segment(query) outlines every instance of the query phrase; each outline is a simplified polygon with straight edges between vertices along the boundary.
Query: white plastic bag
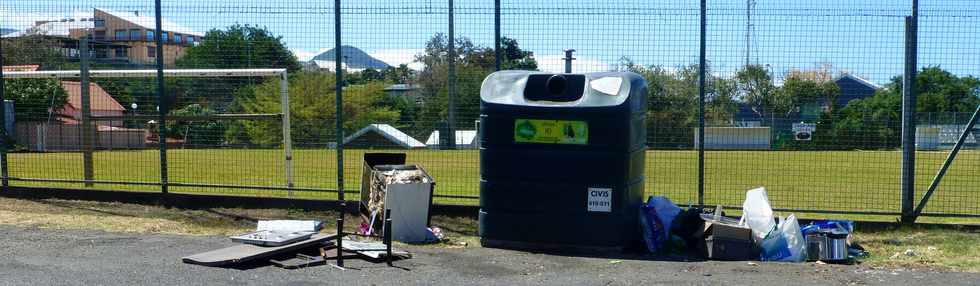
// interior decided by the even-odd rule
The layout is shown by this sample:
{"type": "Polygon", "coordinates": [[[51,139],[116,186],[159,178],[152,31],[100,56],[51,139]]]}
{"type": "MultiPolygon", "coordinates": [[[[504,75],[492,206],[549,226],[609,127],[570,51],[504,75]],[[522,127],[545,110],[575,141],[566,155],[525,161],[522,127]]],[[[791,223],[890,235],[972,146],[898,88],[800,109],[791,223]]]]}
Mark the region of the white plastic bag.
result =
{"type": "Polygon", "coordinates": [[[787,246],[786,240],[775,221],[772,209],[768,200],[767,194],[765,189],[760,187],[755,189],[749,190],[746,194],[746,199],[743,204],[743,215],[742,220],[749,226],[752,231],[754,242],[763,250],[759,258],[764,261],[778,261],[789,257],[791,254],[787,246]]]}
{"type": "Polygon", "coordinates": [[[768,200],[765,188],[761,187],[747,191],[745,200],[743,203],[743,215],[742,220],[751,228],[754,240],[760,242],[772,232],[777,226],[774,219],[773,212],[768,200]]]}
{"type": "Polygon", "coordinates": [[[794,214],[790,214],[786,219],[780,222],[779,229],[786,242],[790,255],[790,256],[779,261],[799,262],[805,261],[807,256],[806,249],[806,244],[797,219],[794,214]]]}

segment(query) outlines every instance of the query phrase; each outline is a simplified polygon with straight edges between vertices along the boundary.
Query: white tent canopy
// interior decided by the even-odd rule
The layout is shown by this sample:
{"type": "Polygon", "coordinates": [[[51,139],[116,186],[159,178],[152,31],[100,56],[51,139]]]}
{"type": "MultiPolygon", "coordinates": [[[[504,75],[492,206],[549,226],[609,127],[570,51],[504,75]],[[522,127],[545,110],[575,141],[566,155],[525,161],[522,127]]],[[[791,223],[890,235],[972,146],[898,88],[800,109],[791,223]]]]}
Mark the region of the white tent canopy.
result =
{"type": "MultiPolygon", "coordinates": [[[[457,148],[476,148],[477,144],[477,130],[456,130],[455,133],[455,140],[457,148]]],[[[440,146],[440,132],[437,130],[433,131],[427,139],[425,143],[428,147],[434,148],[440,146]]]]}
{"type": "Polygon", "coordinates": [[[387,124],[371,124],[366,127],[345,138],[344,143],[345,145],[358,138],[372,132],[379,134],[385,138],[403,148],[424,148],[426,145],[392,126],[387,124]]]}

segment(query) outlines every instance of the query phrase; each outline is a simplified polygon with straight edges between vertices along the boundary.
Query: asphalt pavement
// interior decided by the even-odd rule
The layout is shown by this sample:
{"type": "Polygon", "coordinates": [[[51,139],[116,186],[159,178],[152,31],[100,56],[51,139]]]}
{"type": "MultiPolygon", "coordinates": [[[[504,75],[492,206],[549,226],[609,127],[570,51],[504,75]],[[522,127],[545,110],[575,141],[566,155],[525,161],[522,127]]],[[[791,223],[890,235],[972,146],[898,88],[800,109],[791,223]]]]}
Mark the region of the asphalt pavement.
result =
{"type": "Polygon", "coordinates": [[[184,256],[233,245],[226,237],[120,233],[83,230],[61,230],[0,226],[0,285],[770,285],[980,285],[980,274],[943,272],[925,269],[900,269],[876,268],[859,265],[820,265],[812,263],[765,263],[698,261],[680,261],[647,256],[615,255],[604,257],[593,257],[530,253],[477,247],[453,248],[426,246],[401,246],[415,255],[412,259],[395,262],[395,267],[358,260],[348,260],[349,270],[340,270],[327,265],[288,271],[261,263],[238,269],[216,268],[185,264],[179,259],[184,256]]]}

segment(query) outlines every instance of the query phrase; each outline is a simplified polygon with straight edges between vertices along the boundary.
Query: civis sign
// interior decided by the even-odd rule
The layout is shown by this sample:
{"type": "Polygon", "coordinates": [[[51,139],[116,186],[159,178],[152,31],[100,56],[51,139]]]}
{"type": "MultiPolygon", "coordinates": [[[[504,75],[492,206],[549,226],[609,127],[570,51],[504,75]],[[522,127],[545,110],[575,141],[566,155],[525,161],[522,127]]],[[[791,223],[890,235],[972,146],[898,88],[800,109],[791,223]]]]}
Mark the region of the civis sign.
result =
{"type": "Polygon", "coordinates": [[[588,188],[587,210],[591,212],[611,212],[612,196],[612,189],[608,188],[588,188]]]}

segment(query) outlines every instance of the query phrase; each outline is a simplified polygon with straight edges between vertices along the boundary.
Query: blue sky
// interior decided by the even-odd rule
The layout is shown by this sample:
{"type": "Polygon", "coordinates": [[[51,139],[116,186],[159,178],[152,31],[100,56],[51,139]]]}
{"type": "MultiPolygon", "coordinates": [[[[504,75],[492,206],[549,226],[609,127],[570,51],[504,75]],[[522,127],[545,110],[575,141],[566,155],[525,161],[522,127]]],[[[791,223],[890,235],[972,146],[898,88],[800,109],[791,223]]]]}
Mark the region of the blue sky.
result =
{"type": "MultiPolygon", "coordinates": [[[[628,57],[637,63],[661,65],[671,68],[698,62],[698,6],[695,0],[644,1],[600,0],[563,1],[543,0],[527,1],[503,0],[502,33],[518,40],[524,48],[533,51],[544,69],[560,69],[562,49],[577,49],[575,70],[580,71],[615,69],[620,57],[628,57]]],[[[789,69],[807,69],[829,63],[835,71],[854,73],[881,84],[902,72],[904,16],[911,14],[911,1],[864,1],[844,0],[798,1],[758,0],[754,8],[749,62],[771,66],[777,77],[789,69]]],[[[164,16],[172,21],[202,32],[236,23],[265,26],[283,38],[288,46],[302,59],[334,46],[332,1],[204,0],[163,0],[164,16]]],[[[344,43],[358,47],[379,58],[393,64],[410,62],[434,33],[448,31],[447,1],[401,0],[344,0],[344,43]]],[[[924,66],[939,65],[961,75],[980,75],[980,1],[948,0],[921,2],[919,65],[924,66]]],[[[708,59],[715,74],[730,75],[745,62],[746,4],[744,0],[708,1],[708,59]]],[[[152,0],[19,0],[0,2],[0,27],[26,28],[32,21],[82,16],[95,7],[152,14],[152,0]]],[[[491,46],[493,42],[493,0],[458,0],[456,4],[456,35],[470,38],[478,45],[491,46]]]]}

